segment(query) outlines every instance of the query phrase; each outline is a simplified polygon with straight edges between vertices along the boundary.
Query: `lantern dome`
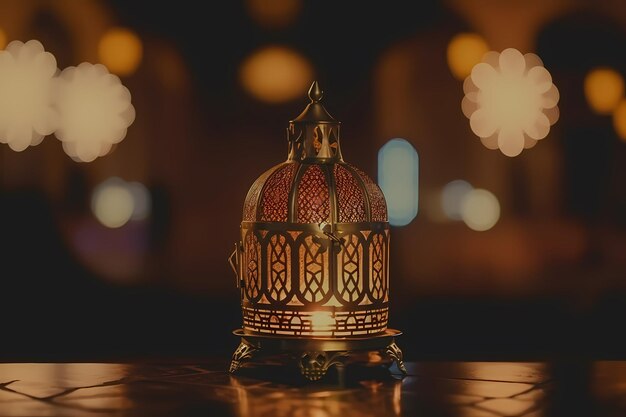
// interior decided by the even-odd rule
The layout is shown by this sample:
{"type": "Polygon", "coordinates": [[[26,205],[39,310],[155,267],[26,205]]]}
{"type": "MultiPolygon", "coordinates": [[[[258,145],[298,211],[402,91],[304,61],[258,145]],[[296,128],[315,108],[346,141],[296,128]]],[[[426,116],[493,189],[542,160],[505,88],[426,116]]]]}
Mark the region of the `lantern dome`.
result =
{"type": "Polygon", "coordinates": [[[381,190],[367,174],[343,160],[340,145],[340,123],[329,114],[321,103],[323,93],[315,81],[309,91],[310,102],[302,113],[290,122],[287,130],[288,156],[286,161],[269,169],[254,182],[245,199],[241,229],[241,242],[238,247],[236,269],[242,296],[243,330],[246,334],[264,334],[285,336],[358,337],[381,334],[386,331],[388,318],[388,285],[389,229],[385,199],[381,190]]]}
{"type": "Polygon", "coordinates": [[[263,174],[254,182],[245,200],[243,214],[243,221],[260,222],[324,223],[387,222],[387,212],[385,200],[382,191],[367,174],[355,167],[343,162],[332,164],[300,163],[293,160],[275,166],[263,174]]]}

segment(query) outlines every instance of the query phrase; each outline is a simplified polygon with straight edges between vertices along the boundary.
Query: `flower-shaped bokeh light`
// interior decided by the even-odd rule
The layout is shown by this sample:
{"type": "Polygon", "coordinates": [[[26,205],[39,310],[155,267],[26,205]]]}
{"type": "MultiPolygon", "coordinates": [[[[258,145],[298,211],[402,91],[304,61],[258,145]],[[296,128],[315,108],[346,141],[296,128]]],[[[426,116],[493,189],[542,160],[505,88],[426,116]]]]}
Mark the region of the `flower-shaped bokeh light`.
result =
{"type": "Polygon", "coordinates": [[[98,64],[83,63],[76,67],[69,67],[63,70],[56,82],[56,103],[60,117],[59,129],[54,133],[63,143],[64,150],[70,157],[84,162],[88,162],[108,153],[113,144],[120,142],[125,137],[127,129],[134,121],[135,111],[131,103],[131,95],[127,88],[122,85],[118,77],[109,73],[105,66],[98,64]]]}
{"type": "Polygon", "coordinates": [[[481,142],[489,149],[500,149],[503,154],[512,157],[519,155],[524,148],[529,148],[548,135],[550,128],[558,119],[558,108],[559,92],[552,82],[552,78],[537,55],[531,54],[522,55],[517,49],[508,48],[501,53],[491,52],[485,54],[483,61],[474,67],[470,76],[465,79],[464,86],[465,96],[462,103],[463,113],[469,118],[472,131],[481,138],[481,142]]]}
{"type": "Polygon", "coordinates": [[[56,60],[52,54],[45,51],[43,45],[34,39],[25,43],[18,41],[12,41],[0,54],[0,142],[8,144],[13,151],[22,151],[28,147],[39,144],[45,136],[50,134],[54,131],[58,119],[51,99],[53,78],[57,70],[56,60]]]}

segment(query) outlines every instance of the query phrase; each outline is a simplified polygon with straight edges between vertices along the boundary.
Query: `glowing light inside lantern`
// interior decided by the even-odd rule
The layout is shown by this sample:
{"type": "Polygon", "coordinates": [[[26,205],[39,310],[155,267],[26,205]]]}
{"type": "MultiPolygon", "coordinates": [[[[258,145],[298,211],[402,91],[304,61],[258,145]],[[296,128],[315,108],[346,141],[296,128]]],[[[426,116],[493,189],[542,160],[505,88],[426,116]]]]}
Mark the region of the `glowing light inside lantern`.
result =
{"type": "Polygon", "coordinates": [[[447,59],[449,67],[454,77],[461,80],[469,76],[474,66],[479,63],[483,57],[489,50],[487,43],[480,35],[473,33],[460,33],[453,37],[449,43],[447,49],[447,59]]]}
{"type": "Polygon", "coordinates": [[[386,198],[390,225],[403,226],[408,224],[416,217],[418,210],[418,197],[419,157],[414,147],[405,139],[395,138],[386,143],[380,150],[378,154],[378,182],[386,198]]]}
{"type": "Polygon", "coordinates": [[[600,114],[609,114],[618,106],[624,95],[624,80],[621,74],[610,68],[597,68],[590,71],[586,76],[584,82],[584,92],[588,103],[592,110],[600,114]]]}
{"type": "Polygon", "coordinates": [[[334,328],[335,324],[335,320],[333,317],[331,312],[325,311],[318,311],[311,314],[311,322],[312,330],[316,332],[330,332],[334,328]]]}
{"type": "Polygon", "coordinates": [[[305,90],[313,77],[313,68],[307,59],[294,50],[280,46],[269,46],[256,51],[244,61],[241,68],[240,79],[245,90],[257,99],[270,103],[279,103],[291,100],[300,96],[302,90],[305,90]]]}
{"type": "Polygon", "coordinates": [[[476,65],[464,83],[465,96],[461,105],[464,114],[469,118],[472,131],[481,138],[481,142],[488,148],[493,149],[497,146],[504,155],[511,157],[517,156],[526,148],[534,146],[533,142],[545,138],[558,118],[558,109],[559,91],[553,84],[550,73],[543,67],[540,58],[533,54],[523,55],[515,49],[509,48],[500,53],[490,52],[485,55],[482,62],[476,65]]]}
{"type": "Polygon", "coordinates": [[[467,193],[462,202],[461,209],[462,219],[469,228],[476,231],[485,231],[490,229],[498,222],[500,215],[500,206],[496,197],[489,191],[482,189],[474,189],[467,193]]]}
{"type": "Polygon", "coordinates": [[[127,76],[135,72],[141,61],[143,53],[143,48],[142,43],[138,36],[130,30],[123,28],[112,28],[103,35],[98,45],[98,56],[101,63],[108,67],[111,72],[123,76],[127,76]]]}

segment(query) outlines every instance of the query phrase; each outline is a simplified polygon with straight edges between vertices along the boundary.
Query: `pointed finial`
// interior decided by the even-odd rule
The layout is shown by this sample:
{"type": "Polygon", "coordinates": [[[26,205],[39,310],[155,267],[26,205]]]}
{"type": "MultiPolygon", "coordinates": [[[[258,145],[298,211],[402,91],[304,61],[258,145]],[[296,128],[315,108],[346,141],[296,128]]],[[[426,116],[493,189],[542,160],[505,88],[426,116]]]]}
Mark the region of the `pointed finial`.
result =
{"type": "Polygon", "coordinates": [[[312,103],[319,103],[321,100],[323,96],[323,92],[320,87],[318,82],[314,81],[311,86],[308,92],[308,95],[312,103]]]}

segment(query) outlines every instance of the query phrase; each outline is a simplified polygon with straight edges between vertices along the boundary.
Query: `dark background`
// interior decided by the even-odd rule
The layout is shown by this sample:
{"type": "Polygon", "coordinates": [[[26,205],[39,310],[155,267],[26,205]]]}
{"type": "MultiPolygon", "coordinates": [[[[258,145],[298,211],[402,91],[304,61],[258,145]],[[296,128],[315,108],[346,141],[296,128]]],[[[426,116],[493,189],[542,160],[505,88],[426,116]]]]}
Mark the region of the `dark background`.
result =
{"type": "Polygon", "coordinates": [[[1,360],[107,360],[228,355],[238,342],[229,332],[240,325],[238,293],[226,259],[237,238],[243,200],[255,177],[285,157],[284,127],[306,104],[304,88],[300,98],[272,105],[252,97],[240,84],[240,66],[255,49],[275,44],[291,47],[307,58],[326,93],[326,108],[343,123],[343,156],[375,177],[377,149],[397,135],[410,141],[420,153],[420,214],[409,226],[392,229],[391,326],[405,331],[400,342],[408,359],[528,359],[560,356],[623,357],[626,348],[621,336],[626,310],[626,144],[615,134],[610,117],[594,114],[582,93],[585,74],[594,67],[607,66],[626,73],[626,5],[618,2],[537,1],[359,2],[303,1],[293,21],[279,28],[265,26],[245,2],[221,2],[207,5],[196,2],[48,1],[3,1],[0,23],[9,40],[38,38],[57,58],[59,68],[99,58],[85,46],[110,26],[124,26],[136,32],[143,42],[143,60],[135,72],[121,80],[131,90],[137,117],[125,140],[109,155],[84,165],[70,160],[53,137],[19,154],[0,144],[0,312],[2,319],[0,354],[1,360]],[[460,109],[463,83],[453,77],[446,63],[446,43],[459,32],[475,32],[484,36],[493,51],[513,47],[540,55],[559,89],[561,117],[546,140],[514,159],[484,148],[472,133],[460,109]],[[458,222],[440,222],[428,208],[446,183],[461,177],[499,197],[503,212],[498,225],[486,232],[474,232],[458,222]],[[94,219],[89,207],[90,193],[98,183],[112,176],[146,184],[154,202],[150,219],[108,230],[94,219]]]}

